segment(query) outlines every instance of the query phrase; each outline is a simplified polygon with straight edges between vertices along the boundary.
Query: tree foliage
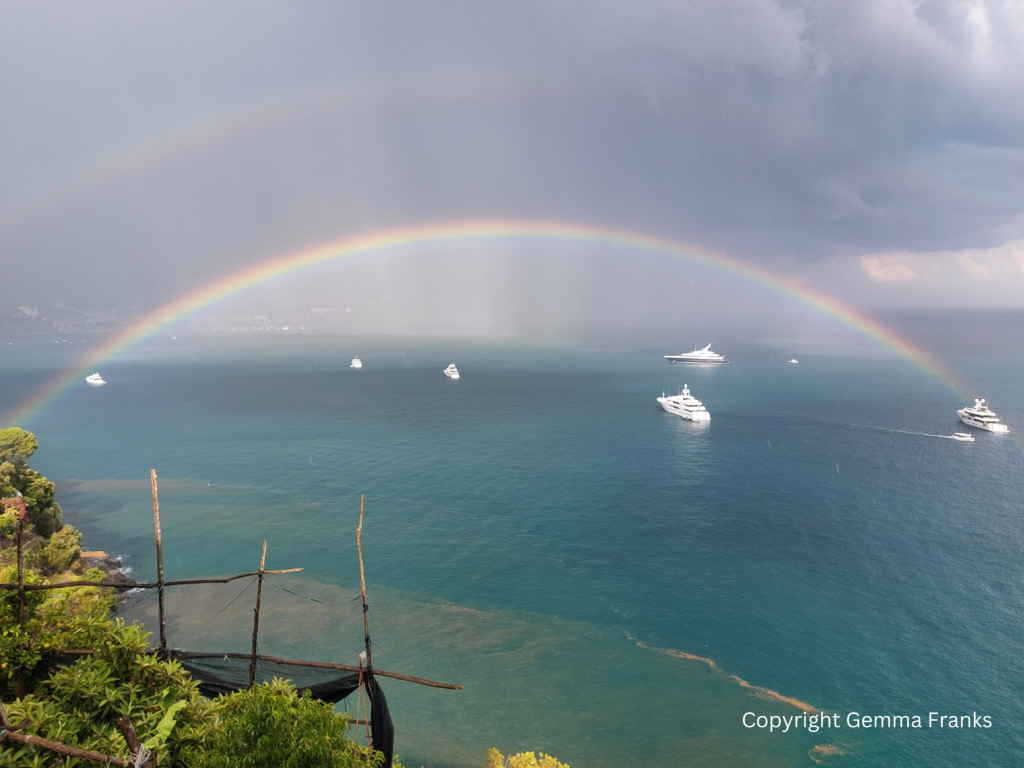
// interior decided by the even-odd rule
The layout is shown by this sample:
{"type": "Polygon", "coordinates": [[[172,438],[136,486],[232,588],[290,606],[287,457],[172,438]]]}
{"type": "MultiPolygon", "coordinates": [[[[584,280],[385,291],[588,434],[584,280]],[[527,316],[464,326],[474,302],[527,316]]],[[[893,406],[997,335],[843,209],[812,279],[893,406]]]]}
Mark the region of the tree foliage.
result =
{"type": "Polygon", "coordinates": [[[26,502],[29,518],[39,536],[48,538],[62,527],[62,511],[59,504],[54,500],[55,492],[55,485],[39,473],[26,467],[20,478],[20,490],[26,502]]]}
{"type": "Polygon", "coordinates": [[[14,498],[6,498],[0,499],[0,537],[12,537],[16,534],[19,522],[25,524],[28,520],[28,514],[26,504],[22,498],[18,497],[14,498]]]}
{"type": "Polygon", "coordinates": [[[37,535],[47,539],[62,527],[62,511],[55,499],[55,487],[53,483],[27,465],[26,460],[33,455],[38,446],[35,435],[18,428],[0,429],[0,497],[20,497],[25,504],[29,520],[34,527],[37,535]]]}
{"type": "Polygon", "coordinates": [[[0,459],[10,461],[19,457],[25,461],[34,453],[38,446],[35,435],[20,428],[14,428],[0,429],[0,459]]]}

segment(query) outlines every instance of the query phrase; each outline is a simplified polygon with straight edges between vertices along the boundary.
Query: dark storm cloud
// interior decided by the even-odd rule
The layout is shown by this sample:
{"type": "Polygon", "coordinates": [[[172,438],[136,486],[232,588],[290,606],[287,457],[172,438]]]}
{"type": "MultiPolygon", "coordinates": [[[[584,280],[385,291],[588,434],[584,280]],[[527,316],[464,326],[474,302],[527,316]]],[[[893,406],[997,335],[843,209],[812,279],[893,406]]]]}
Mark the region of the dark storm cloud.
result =
{"type": "Polygon", "coordinates": [[[805,256],[825,256],[840,250],[891,248],[938,249],[998,243],[1021,232],[1024,106],[1024,64],[1019,43],[1024,27],[1020,6],[930,2],[774,3],[757,0],[724,4],[667,4],[606,22],[592,39],[606,46],[620,74],[647,79],[659,112],[679,123],[678,134],[691,150],[686,162],[715,200],[710,206],[750,234],[759,231],[769,249],[790,247],[805,256]]]}
{"type": "Polygon", "coordinates": [[[59,202],[34,219],[8,221],[0,235],[5,301],[15,293],[53,291],[69,302],[82,291],[106,302],[125,296],[147,304],[259,257],[349,232],[426,220],[490,215],[568,218],[660,232],[753,259],[819,260],[884,251],[948,251],[995,246],[1023,236],[1024,20],[1018,6],[978,2],[732,2],[322,3],[8,4],[0,28],[0,199],[6,211],[47,194],[96,158],[179,130],[200,116],[242,112],[255,102],[283,103],[311,90],[380,82],[379,97],[243,129],[59,202]],[[469,83],[464,94],[397,96],[394,84],[460,80],[469,83]]]}

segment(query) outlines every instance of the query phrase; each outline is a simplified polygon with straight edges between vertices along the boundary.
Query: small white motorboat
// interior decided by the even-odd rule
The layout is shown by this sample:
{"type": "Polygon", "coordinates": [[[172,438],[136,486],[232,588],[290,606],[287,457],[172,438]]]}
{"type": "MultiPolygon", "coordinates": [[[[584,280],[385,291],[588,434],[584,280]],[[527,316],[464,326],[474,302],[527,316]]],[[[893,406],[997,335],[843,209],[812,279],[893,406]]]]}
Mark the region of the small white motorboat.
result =
{"type": "Polygon", "coordinates": [[[962,433],[958,432],[951,435],[950,438],[959,441],[973,442],[975,439],[971,434],[967,433],[962,433]]]}
{"type": "Polygon", "coordinates": [[[788,362],[788,363],[793,364],[797,364],[800,362],[794,358],[789,361],[788,362]]]}
{"type": "Polygon", "coordinates": [[[86,382],[91,385],[102,385],[106,383],[99,373],[96,372],[84,378],[86,382]]]}
{"type": "Polygon", "coordinates": [[[452,363],[447,367],[443,371],[447,377],[451,379],[456,380],[460,378],[459,372],[454,363],[452,363]]]}
{"type": "Polygon", "coordinates": [[[359,357],[354,357],[351,362],[350,367],[354,369],[358,369],[362,368],[362,364],[359,357]]]}

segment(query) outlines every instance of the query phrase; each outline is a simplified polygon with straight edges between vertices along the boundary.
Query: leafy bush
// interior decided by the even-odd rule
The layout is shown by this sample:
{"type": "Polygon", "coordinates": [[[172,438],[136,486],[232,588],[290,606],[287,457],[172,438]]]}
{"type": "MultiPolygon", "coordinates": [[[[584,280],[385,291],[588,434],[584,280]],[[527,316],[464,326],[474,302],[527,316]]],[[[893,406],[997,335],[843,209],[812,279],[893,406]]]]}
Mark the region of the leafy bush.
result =
{"type": "Polygon", "coordinates": [[[559,762],[557,758],[541,753],[539,760],[534,752],[520,753],[506,757],[502,756],[496,748],[490,748],[485,768],[571,768],[566,764],[559,762]]]}
{"type": "Polygon", "coordinates": [[[64,525],[60,530],[55,532],[42,550],[42,555],[45,563],[57,574],[67,570],[80,559],[82,550],[81,546],[82,534],[70,525],[64,525]]]}
{"type": "MultiPolygon", "coordinates": [[[[161,661],[147,651],[147,635],[141,627],[103,619],[84,622],[78,628],[80,647],[91,647],[95,653],[55,672],[40,688],[47,696],[33,694],[7,705],[10,721],[26,719],[31,723],[24,732],[62,743],[115,756],[129,757],[128,748],[116,724],[118,718],[128,714],[142,742],[155,753],[158,766],[181,766],[178,755],[196,747],[217,727],[217,721],[211,703],[199,695],[198,685],[178,663],[161,661]]],[[[7,744],[4,751],[5,765],[18,768],[48,765],[53,759],[52,753],[22,745],[7,744]]]]}
{"type": "Polygon", "coordinates": [[[183,764],[191,768],[234,768],[245,765],[260,768],[340,768],[380,766],[384,756],[377,751],[371,754],[347,737],[348,717],[334,712],[331,705],[310,698],[309,694],[298,696],[294,687],[286,681],[277,679],[258,685],[251,690],[219,697],[212,705],[219,718],[218,726],[202,745],[190,750],[183,757],[183,764]]]}
{"type": "MultiPolygon", "coordinates": [[[[0,591],[0,691],[11,688],[17,669],[23,669],[28,691],[34,690],[46,670],[35,671],[44,653],[57,649],[90,648],[96,625],[110,624],[109,617],[117,601],[111,590],[97,587],[85,587],[72,589],[25,591],[23,621],[19,623],[19,598],[16,590],[0,591]]],[[[16,565],[0,569],[0,582],[17,582],[16,565]]],[[[46,580],[31,569],[26,569],[24,578],[25,584],[43,584],[46,580]]],[[[97,569],[91,569],[84,576],[73,580],[100,581],[107,575],[97,569]]]]}

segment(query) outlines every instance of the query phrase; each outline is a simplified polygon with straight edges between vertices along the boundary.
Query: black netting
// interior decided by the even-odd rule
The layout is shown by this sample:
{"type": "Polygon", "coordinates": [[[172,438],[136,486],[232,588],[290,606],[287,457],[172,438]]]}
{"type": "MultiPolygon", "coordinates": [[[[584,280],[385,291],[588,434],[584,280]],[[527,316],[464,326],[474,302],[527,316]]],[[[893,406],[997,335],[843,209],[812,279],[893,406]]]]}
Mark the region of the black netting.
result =
{"type": "MultiPolygon", "coordinates": [[[[241,658],[208,654],[200,654],[171,650],[171,655],[189,670],[198,672],[200,676],[212,675],[232,686],[229,690],[248,688],[249,682],[250,657],[241,658]]],[[[257,657],[256,673],[255,678],[257,682],[268,682],[275,678],[288,679],[296,688],[303,689],[352,674],[334,669],[276,662],[257,657]]],[[[358,673],[354,674],[358,681],[358,673]]]]}

